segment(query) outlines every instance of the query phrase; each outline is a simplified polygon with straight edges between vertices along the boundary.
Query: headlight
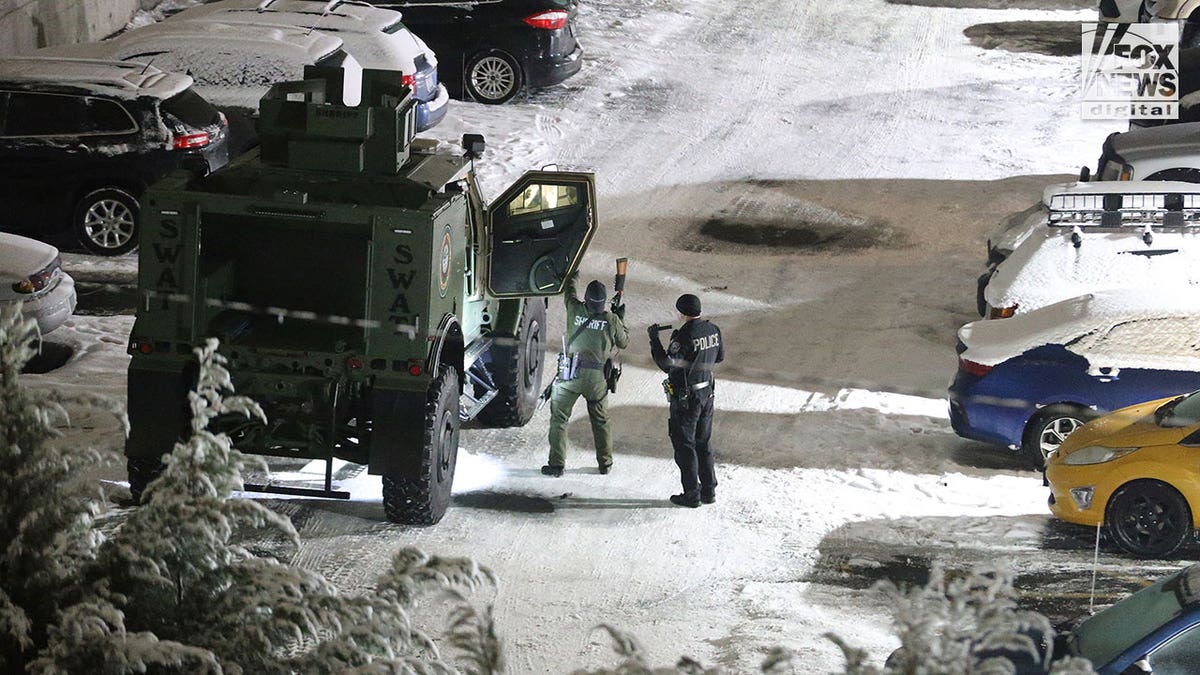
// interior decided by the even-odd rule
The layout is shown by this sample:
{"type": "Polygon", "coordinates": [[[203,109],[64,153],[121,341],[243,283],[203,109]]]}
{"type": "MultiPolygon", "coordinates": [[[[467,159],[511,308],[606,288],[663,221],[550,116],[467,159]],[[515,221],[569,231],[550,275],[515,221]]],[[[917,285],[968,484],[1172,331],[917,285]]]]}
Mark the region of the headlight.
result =
{"type": "Polygon", "coordinates": [[[1131,453],[1139,448],[1133,447],[1120,447],[1116,448],[1101,446],[1087,446],[1064,456],[1061,463],[1068,465],[1088,465],[1109,462],[1131,453]]]}

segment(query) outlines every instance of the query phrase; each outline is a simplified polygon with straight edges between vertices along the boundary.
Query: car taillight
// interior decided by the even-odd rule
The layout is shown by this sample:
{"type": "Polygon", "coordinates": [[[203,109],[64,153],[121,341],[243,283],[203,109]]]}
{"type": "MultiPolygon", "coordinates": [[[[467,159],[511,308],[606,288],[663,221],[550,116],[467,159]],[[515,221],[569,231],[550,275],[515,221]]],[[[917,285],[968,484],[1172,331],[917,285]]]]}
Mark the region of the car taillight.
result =
{"type": "Polygon", "coordinates": [[[563,10],[548,10],[524,18],[523,21],[528,25],[536,29],[555,30],[563,28],[566,24],[568,17],[568,12],[563,10]]]}
{"type": "Polygon", "coordinates": [[[23,294],[31,294],[42,290],[47,287],[53,278],[54,274],[61,266],[61,259],[57,256],[54,261],[49,265],[41,270],[13,284],[12,287],[15,292],[23,294]]]}
{"type": "Polygon", "coordinates": [[[415,74],[402,74],[401,83],[406,86],[413,87],[415,86],[415,74]]]}
{"type": "Polygon", "coordinates": [[[977,363],[960,357],[959,362],[959,368],[964,372],[978,377],[982,377],[992,370],[994,366],[977,363]]]}
{"type": "Polygon", "coordinates": [[[1014,315],[1018,305],[1013,305],[1006,307],[993,307],[990,311],[989,318],[994,319],[1010,318],[1014,315]]]}
{"type": "Polygon", "coordinates": [[[210,138],[207,132],[195,133],[175,136],[173,142],[173,149],[180,150],[202,148],[209,144],[210,138]]]}

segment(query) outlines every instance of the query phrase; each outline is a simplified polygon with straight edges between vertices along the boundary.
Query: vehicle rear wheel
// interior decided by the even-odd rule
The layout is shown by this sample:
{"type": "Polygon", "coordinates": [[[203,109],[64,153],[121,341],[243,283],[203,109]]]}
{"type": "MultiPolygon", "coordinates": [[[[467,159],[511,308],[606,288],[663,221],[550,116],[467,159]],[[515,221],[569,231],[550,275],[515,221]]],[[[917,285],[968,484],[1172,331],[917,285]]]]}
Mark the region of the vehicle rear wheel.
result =
{"type": "Polygon", "coordinates": [[[1176,551],[1193,532],[1191,510],[1185,498],[1174,488],[1162,482],[1153,480],[1138,480],[1126,484],[1119,488],[1110,499],[1105,512],[1105,523],[1108,534],[1122,550],[1139,557],[1158,558],[1167,556],[1176,551]]]}
{"type": "Polygon", "coordinates": [[[125,190],[114,188],[105,188],[89,192],[76,205],[73,217],[73,229],[81,245],[92,253],[109,256],[125,254],[138,246],[138,227],[140,208],[137,199],[125,190]]]}
{"type": "Polygon", "coordinates": [[[499,336],[492,348],[489,371],[498,390],[496,397],[480,412],[478,419],[487,426],[500,427],[524,426],[535,414],[542,385],[542,376],[544,368],[546,305],[542,299],[525,299],[522,311],[522,315],[517,334],[511,337],[499,336]]]}
{"type": "Polygon", "coordinates": [[[465,87],[472,98],[479,102],[489,104],[499,104],[509,101],[519,92],[523,85],[523,75],[519,64],[514,57],[500,50],[490,50],[476,55],[467,64],[465,75],[465,87]]]}
{"type": "Polygon", "coordinates": [[[413,476],[386,472],[382,477],[382,499],[387,518],[393,522],[418,525],[431,525],[441,521],[449,505],[458,447],[460,386],[457,370],[444,366],[430,385],[427,399],[419,466],[413,476]]]}
{"type": "Polygon", "coordinates": [[[1058,404],[1044,407],[1026,426],[1021,448],[1022,456],[1036,468],[1042,468],[1049,453],[1057,449],[1070,434],[1088,421],[1097,417],[1095,412],[1082,406],[1067,404],[1058,404]]]}
{"type": "Polygon", "coordinates": [[[162,473],[164,467],[160,458],[130,457],[127,461],[127,470],[132,498],[135,504],[141,504],[143,495],[147,486],[162,473]]]}

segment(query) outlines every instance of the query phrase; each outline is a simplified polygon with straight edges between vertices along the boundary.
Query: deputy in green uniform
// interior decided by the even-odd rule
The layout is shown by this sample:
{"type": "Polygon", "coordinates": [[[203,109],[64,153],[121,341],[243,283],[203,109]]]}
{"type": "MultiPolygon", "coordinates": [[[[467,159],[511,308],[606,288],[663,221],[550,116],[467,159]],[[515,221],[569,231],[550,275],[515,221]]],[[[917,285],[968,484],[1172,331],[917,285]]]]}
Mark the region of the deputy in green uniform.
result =
{"type": "Polygon", "coordinates": [[[548,463],[540,469],[543,474],[557,477],[562,475],[565,464],[567,444],[566,427],[576,400],[581,396],[585,399],[592,429],[599,472],[606,475],[611,469],[613,447],[610,423],[607,411],[608,386],[605,373],[605,364],[614,350],[627,347],[629,334],[624,321],[625,305],[615,304],[607,310],[607,292],[603,282],[592,280],[586,288],[584,302],[577,298],[576,278],[572,277],[565,285],[564,296],[567,313],[567,336],[565,350],[560,360],[559,375],[552,388],[549,436],[550,451],[548,463]]]}

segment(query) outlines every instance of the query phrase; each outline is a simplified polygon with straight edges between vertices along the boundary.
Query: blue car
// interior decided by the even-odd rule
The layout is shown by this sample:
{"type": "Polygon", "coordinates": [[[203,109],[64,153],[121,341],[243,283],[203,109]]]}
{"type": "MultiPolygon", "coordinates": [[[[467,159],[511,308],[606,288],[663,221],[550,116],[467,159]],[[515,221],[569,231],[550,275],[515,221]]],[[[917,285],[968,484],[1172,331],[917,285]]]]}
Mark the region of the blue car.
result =
{"type": "Polygon", "coordinates": [[[1095,292],[1050,305],[1015,317],[972,322],[959,330],[959,369],[949,389],[950,417],[954,432],[966,438],[1008,446],[1039,468],[1068,435],[1089,419],[1122,407],[1200,389],[1200,301],[1187,293],[1158,288],[1136,288],[1095,292]]]}
{"type": "Polygon", "coordinates": [[[1056,649],[1056,656],[1069,655],[1089,659],[1098,675],[1121,675],[1125,673],[1153,673],[1157,675],[1193,675],[1200,671],[1200,565],[1191,565],[1135,593],[1087,619],[1072,631],[1065,641],[1065,649],[1056,649]]]}

